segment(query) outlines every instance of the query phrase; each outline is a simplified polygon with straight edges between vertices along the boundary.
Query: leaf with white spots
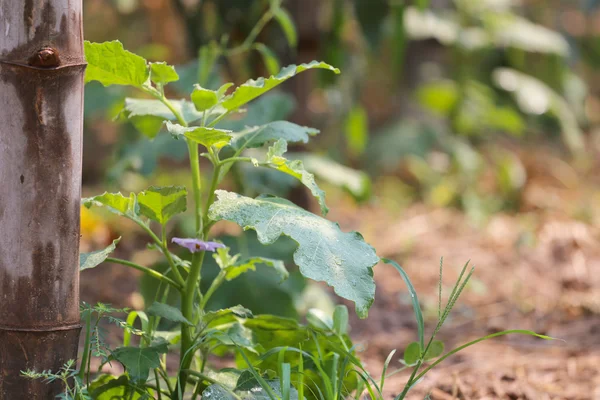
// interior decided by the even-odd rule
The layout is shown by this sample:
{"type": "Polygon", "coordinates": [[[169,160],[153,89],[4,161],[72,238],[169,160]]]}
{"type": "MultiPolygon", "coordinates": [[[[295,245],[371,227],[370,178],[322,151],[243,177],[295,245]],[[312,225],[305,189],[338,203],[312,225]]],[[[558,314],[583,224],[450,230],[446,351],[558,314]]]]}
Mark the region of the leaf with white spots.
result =
{"type": "Polygon", "coordinates": [[[374,298],[375,288],[372,268],[379,260],[373,248],[367,244],[358,232],[342,232],[338,225],[305,210],[284,199],[273,197],[261,197],[254,199],[226,191],[216,190],[217,200],[209,209],[209,217],[214,221],[225,220],[235,222],[246,230],[251,229],[256,230],[259,241],[263,244],[272,244],[282,235],[288,236],[299,244],[294,254],[294,260],[303,275],[317,281],[323,281],[334,288],[335,292],[342,297],[355,302],[357,314],[362,318],[366,317],[374,298]]]}

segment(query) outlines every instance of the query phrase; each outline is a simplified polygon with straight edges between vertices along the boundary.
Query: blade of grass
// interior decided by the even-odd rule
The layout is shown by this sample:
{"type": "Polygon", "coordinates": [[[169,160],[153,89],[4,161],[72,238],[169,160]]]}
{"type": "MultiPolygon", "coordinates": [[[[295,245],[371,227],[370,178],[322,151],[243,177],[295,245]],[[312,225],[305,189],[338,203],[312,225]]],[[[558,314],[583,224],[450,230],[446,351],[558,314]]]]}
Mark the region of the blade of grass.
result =
{"type": "Polygon", "coordinates": [[[381,391],[383,391],[386,375],[387,370],[390,363],[396,351],[394,348],[389,354],[384,364],[381,378],[380,385],[379,387],[381,391]]]}
{"type": "Polygon", "coordinates": [[[382,261],[387,264],[391,265],[398,270],[408,289],[410,294],[415,316],[417,322],[418,328],[419,342],[422,350],[425,346],[424,337],[424,321],[422,313],[418,299],[416,291],[409,278],[407,274],[399,264],[392,260],[383,258],[382,261]]]}

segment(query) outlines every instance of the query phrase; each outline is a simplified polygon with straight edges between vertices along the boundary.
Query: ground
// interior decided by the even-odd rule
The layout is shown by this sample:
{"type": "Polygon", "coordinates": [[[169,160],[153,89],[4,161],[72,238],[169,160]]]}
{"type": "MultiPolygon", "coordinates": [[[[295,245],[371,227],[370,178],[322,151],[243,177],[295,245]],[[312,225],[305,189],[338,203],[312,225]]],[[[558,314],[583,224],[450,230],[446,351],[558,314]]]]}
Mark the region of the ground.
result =
{"type": "MultiPolygon", "coordinates": [[[[600,233],[594,212],[585,218],[577,218],[574,209],[586,204],[593,206],[596,193],[588,183],[579,179],[572,185],[567,183],[569,170],[556,173],[547,164],[557,165],[547,157],[534,160],[542,172],[531,179],[523,195],[523,203],[519,212],[493,215],[486,222],[475,224],[460,210],[416,204],[393,212],[377,203],[360,207],[347,200],[336,200],[330,218],[341,222],[342,228],[360,230],[382,257],[393,258],[405,268],[417,289],[429,329],[435,325],[440,257],[444,257],[444,286],[446,294],[466,260],[476,266],[475,276],[440,335],[448,349],[484,335],[506,329],[529,329],[559,339],[550,341],[521,336],[511,336],[481,343],[442,363],[417,385],[409,398],[422,399],[428,394],[434,399],[516,399],[539,400],[552,399],[591,400],[600,399],[600,233]]],[[[395,360],[402,355],[403,348],[416,337],[416,328],[407,291],[398,273],[388,265],[378,264],[375,269],[377,288],[376,299],[367,320],[352,319],[352,337],[365,348],[361,355],[371,373],[376,377],[390,351],[397,349],[395,360]]],[[[84,300],[134,306],[140,302],[135,294],[135,273],[115,266],[82,273],[82,294],[84,300]],[[105,284],[98,284],[100,276],[105,284]]],[[[402,372],[387,380],[385,396],[390,399],[399,392],[408,375],[402,372]]],[[[400,367],[398,361],[393,361],[389,370],[400,367]]]]}

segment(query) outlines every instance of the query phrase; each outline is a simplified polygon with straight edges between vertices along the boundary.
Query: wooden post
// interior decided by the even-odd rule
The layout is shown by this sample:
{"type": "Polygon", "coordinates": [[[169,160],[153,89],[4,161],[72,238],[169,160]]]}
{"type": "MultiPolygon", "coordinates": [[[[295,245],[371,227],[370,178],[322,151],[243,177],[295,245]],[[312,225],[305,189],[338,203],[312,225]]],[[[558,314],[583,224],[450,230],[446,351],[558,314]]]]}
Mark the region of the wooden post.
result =
{"type": "Polygon", "coordinates": [[[0,400],[35,399],[52,399],[62,391],[60,383],[50,384],[21,377],[20,371],[28,369],[58,371],[65,362],[77,357],[78,339],[80,330],[78,261],[83,113],[83,78],[85,67],[82,32],[82,0],[0,0],[0,400]]]}

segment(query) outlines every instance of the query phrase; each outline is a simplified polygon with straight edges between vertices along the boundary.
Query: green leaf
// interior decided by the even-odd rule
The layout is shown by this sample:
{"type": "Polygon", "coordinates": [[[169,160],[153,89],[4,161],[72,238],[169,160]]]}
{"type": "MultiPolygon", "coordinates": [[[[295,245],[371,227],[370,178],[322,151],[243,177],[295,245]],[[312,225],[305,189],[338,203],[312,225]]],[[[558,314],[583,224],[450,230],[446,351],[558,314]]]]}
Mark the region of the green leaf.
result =
{"type": "Polygon", "coordinates": [[[335,68],[330,65],[323,62],[314,61],[310,63],[298,65],[291,65],[282,69],[276,76],[272,76],[266,79],[262,78],[255,80],[250,80],[240,86],[230,95],[225,97],[222,104],[225,109],[230,111],[235,110],[274,88],[287,80],[304,71],[312,69],[326,69],[339,74],[339,69],[335,68]]]}
{"type": "Polygon", "coordinates": [[[334,331],[340,335],[344,335],[348,333],[349,322],[348,308],[344,305],[337,305],[334,310],[333,317],[334,331]]]}
{"type": "Polygon", "coordinates": [[[196,84],[192,93],[190,97],[196,109],[201,112],[208,110],[218,104],[219,98],[218,93],[215,91],[203,88],[199,85],[196,84]]]}
{"type": "Polygon", "coordinates": [[[355,106],[350,112],[346,120],[346,135],[347,145],[351,155],[355,157],[362,155],[366,148],[369,136],[369,131],[368,116],[365,109],[360,106],[355,106]]]}
{"type": "Polygon", "coordinates": [[[418,298],[416,291],[409,278],[407,274],[402,267],[392,260],[386,259],[381,259],[384,263],[392,265],[399,272],[407,287],[410,294],[414,312],[416,320],[418,327],[418,332],[420,347],[423,350],[425,346],[424,339],[424,321],[418,298]]]}
{"type": "Polygon", "coordinates": [[[90,208],[93,206],[105,206],[110,211],[118,215],[125,216],[131,218],[136,218],[139,212],[139,207],[136,200],[135,194],[131,193],[129,197],[125,197],[120,193],[109,193],[105,192],[104,194],[98,196],[82,199],[82,203],[85,207],[90,208]]]}
{"type": "Polygon", "coordinates": [[[275,11],[274,16],[284,32],[288,43],[292,48],[296,47],[298,40],[296,28],[293,20],[290,14],[284,9],[278,7],[275,11]]]}
{"type": "Polygon", "coordinates": [[[173,124],[169,120],[166,125],[168,131],[176,138],[183,136],[207,148],[214,146],[221,148],[228,144],[231,139],[231,131],[205,127],[185,127],[177,124],[173,124]]]}
{"type": "Polygon", "coordinates": [[[527,114],[536,115],[540,115],[548,112],[553,114],[561,124],[563,140],[572,153],[576,154],[580,152],[584,149],[584,135],[580,127],[575,114],[565,99],[545,83],[538,79],[509,68],[499,68],[493,71],[492,77],[496,85],[503,89],[513,94],[517,103],[522,111],[527,114]]]}
{"type": "Polygon", "coordinates": [[[159,187],[151,186],[150,188],[138,194],[137,199],[139,205],[140,213],[145,216],[163,225],[167,223],[174,215],[184,212],[187,207],[187,191],[185,187],[179,186],[159,187]]]}
{"type": "Polygon", "coordinates": [[[356,201],[361,202],[369,199],[372,193],[371,180],[368,174],[362,171],[356,170],[340,164],[326,157],[308,153],[288,153],[288,157],[302,161],[306,170],[314,174],[317,178],[337,187],[340,187],[350,194],[356,201]]]}
{"type": "Polygon", "coordinates": [[[157,316],[168,320],[173,322],[185,324],[191,326],[193,325],[189,320],[184,317],[182,313],[179,309],[169,305],[157,302],[154,302],[147,310],[147,315],[157,316]]]}
{"type": "Polygon", "coordinates": [[[256,43],[253,47],[260,53],[263,59],[265,65],[270,75],[275,75],[281,70],[280,64],[274,52],[270,48],[265,45],[261,43],[256,43]]]}
{"type": "Polygon", "coordinates": [[[158,134],[161,130],[164,124],[164,119],[160,117],[150,116],[136,116],[134,117],[129,117],[129,120],[138,131],[146,136],[150,139],[154,139],[158,134]]]}
{"type": "Polygon", "coordinates": [[[225,280],[230,281],[236,278],[242,274],[250,270],[255,271],[256,269],[256,265],[263,265],[274,268],[275,271],[279,276],[282,282],[289,277],[289,274],[285,267],[284,263],[282,261],[261,257],[254,257],[236,263],[227,267],[226,270],[225,280]]]}
{"type": "Polygon", "coordinates": [[[319,188],[315,181],[313,174],[305,170],[302,160],[288,161],[283,155],[287,150],[287,142],[281,138],[274,145],[270,147],[267,153],[267,164],[269,167],[285,173],[294,177],[307,187],[318,201],[323,215],[327,214],[329,210],[325,202],[325,192],[319,188]]]}
{"type": "Polygon", "coordinates": [[[101,375],[89,384],[88,391],[92,399],[97,400],[131,399],[136,400],[141,399],[142,395],[136,391],[136,387],[130,382],[128,377],[124,375],[117,377],[110,375],[101,375]]]}
{"type": "Polygon", "coordinates": [[[439,357],[443,354],[444,350],[444,344],[442,341],[438,340],[434,340],[429,347],[424,357],[425,362],[426,361],[439,357]]]}
{"type": "Polygon", "coordinates": [[[99,43],[93,43],[85,41],[84,46],[87,63],[87,67],[85,75],[85,82],[98,81],[105,86],[116,85],[129,85],[137,87],[141,87],[148,81],[149,75],[149,70],[145,59],[128,51],[124,50],[123,45],[118,41],[99,43]]]}
{"type": "Polygon", "coordinates": [[[156,84],[164,85],[171,82],[175,82],[179,80],[179,76],[173,66],[171,66],[164,62],[158,62],[156,63],[150,63],[151,73],[151,80],[156,84]]]}
{"type": "Polygon", "coordinates": [[[312,308],[307,311],[306,318],[307,321],[312,327],[326,331],[333,331],[334,327],[334,323],[330,315],[329,315],[322,310],[314,308],[312,308]]]}
{"type": "Polygon", "coordinates": [[[416,364],[420,358],[421,356],[421,348],[418,342],[413,342],[409,344],[405,350],[404,355],[404,361],[408,366],[412,366],[416,364]]]}
{"type": "Polygon", "coordinates": [[[338,225],[317,216],[283,199],[271,197],[261,197],[253,199],[229,192],[216,190],[218,200],[210,207],[209,216],[212,220],[228,220],[236,223],[245,229],[256,230],[259,241],[263,244],[272,244],[282,235],[288,236],[299,245],[294,254],[294,260],[303,275],[317,281],[323,281],[334,288],[335,292],[342,297],[355,302],[358,315],[362,318],[366,317],[374,298],[375,287],[372,268],[379,260],[373,248],[365,242],[360,234],[355,232],[346,233],[341,231],[338,225]]]}
{"type": "Polygon", "coordinates": [[[265,125],[249,128],[240,132],[234,133],[230,145],[237,150],[241,148],[250,148],[259,147],[267,143],[282,139],[289,143],[308,143],[310,137],[321,133],[316,129],[298,125],[287,121],[275,121],[265,125]]]}
{"type": "MultiPolygon", "coordinates": [[[[137,117],[150,116],[155,117],[163,121],[176,121],[177,119],[173,113],[165,104],[158,100],[126,98],[124,108],[124,114],[130,119],[137,117]]],[[[183,117],[187,123],[192,123],[203,118],[203,113],[197,111],[193,103],[183,100],[170,100],[173,106],[183,117]]],[[[207,116],[219,115],[226,111],[222,107],[218,106],[210,111],[207,116]]]]}
{"type": "Polygon", "coordinates": [[[253,316],[252,312],[248,309],[240,305],[228,308],[214,311],[209,311],[205,313],[203,319],[206,323],[210,323],[212,321],[225,316],[232,315],[245,319],[254,317],[253,316]]]}
{"type": "MultiPolygon", "coordinates": [[[[207,400],[272,400],[267,391],[254,379],[241,383],[234,391],[235,396],[231,394],[230,390],[226,390],[221,384],[213,384],[207,387],[202,393],[202,399],[207,400]]],[[[283,398],[281,387],[279,380],[267,380],[266,382],[272,390],[279,398],[283,398]]],[[[298,393],[296,389],[291,386],[288,399],[293,400],[298,400],[298,393]]]]}
{"type": "Polygon", "coordinates": [[[166,343],[161,343],[153,346],[144,348],[134,347],[122,347],[115,349],[112,353],[112,357],[121,363],[125,367],[130,378],[134,381],[138,381],[145,382],[148,378],[150,370],[160,367],[160,354],[168,353],[168,347],[166,343]]]}
{"type": "Polygon", "coordinates": [[[102,250],[92,252],[88,253],[80,253],[80,271],[93,268],[99,265],[104,262],[111,252],[112,253],[114,251],[121,238],[117,238],[109,246],[102,250]]]}

